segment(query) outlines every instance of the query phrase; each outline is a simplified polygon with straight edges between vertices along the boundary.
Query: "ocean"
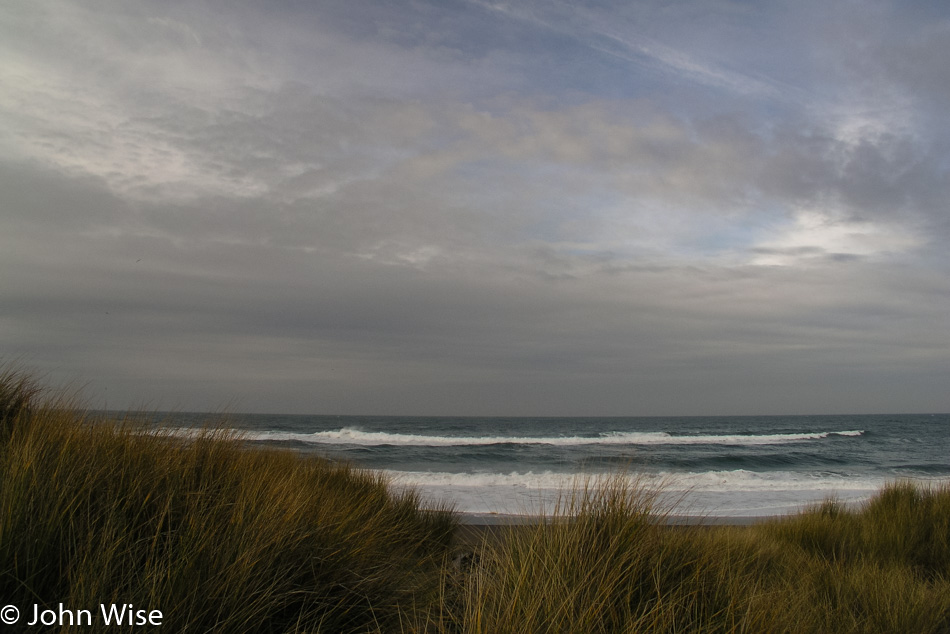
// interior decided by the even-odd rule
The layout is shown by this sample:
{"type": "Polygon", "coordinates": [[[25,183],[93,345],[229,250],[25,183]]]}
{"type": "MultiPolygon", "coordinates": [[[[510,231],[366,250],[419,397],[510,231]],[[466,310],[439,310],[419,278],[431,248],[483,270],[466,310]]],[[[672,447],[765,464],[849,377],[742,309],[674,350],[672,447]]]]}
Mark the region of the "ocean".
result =
{"type": "MultiPolygon", "coordinates": [[[[253,445],[282,448],[347,461],[359,467],[385,472],[395,487],[414,487],[429,505],[449,504],[459,512],[484,516],[549,512],[569,488],[610,474],[635,479],[647,487],[660,487],[662,503],[672,515],[743,518],[788,514],[830,497],[852,504],[861,503],[886,483],[904,478],[925,483],[950,483],[950,414],[899,415],[529,418],[365,416],[329,416],[230,414],[223,420],[253,445]]],[[[154,424],[186,435],[215,418],[207,414],[163,413],[154,415],[154,424]]]]}

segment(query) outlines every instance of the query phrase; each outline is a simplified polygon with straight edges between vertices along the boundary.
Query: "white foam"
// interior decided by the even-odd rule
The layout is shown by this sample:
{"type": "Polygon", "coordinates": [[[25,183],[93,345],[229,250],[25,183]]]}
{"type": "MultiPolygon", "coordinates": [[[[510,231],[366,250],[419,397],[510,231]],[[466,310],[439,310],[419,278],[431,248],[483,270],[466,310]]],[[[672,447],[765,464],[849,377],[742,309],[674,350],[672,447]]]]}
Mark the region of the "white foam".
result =
{"type": "MultiPolygon", "coordinates": [[[[791,472],[756,472],[736,470],[692,473],[643,473],[626,476],[635,485],[660,492],[660,507],[677,515],[697,515],[743,517],[768,516],[790,513],[832,497],[845,504],[856,504],[867,500],[887,482],[886,478],[791,472]]],[[[468,513],[536,514],[551,510],[573,490],[580,490],[587,482],[596,487],[599,478],[622,477],[617,475],[591,476],[551,472],[472,473],[412,472],[387,471],[386,474],[397,489],[413,488],[427,501],[452,503],[458,511],[468,513]]]]}
{"type": "MultiPolygon", "coordinates": [[[[256,432],[235,430],[245,439],[261,441],[291,441],[318,444],[377,446],[383,445],[406,446],[477,446],[507,444],[523,444],[565,446],[598,445],[772,445],[825,439],[831,436],[854,437],[864,435],[864,430],[835,431],[749,435],[739,434],[717,435],[674,435],[664,432],[610,432],[595,436],[569,436],[559,437],[537,436],[448,436],[371,432],[348,427],[342,429],[309,433],[299,433],[270,431],[256,432]]],[[[190,435],[196,433],[191,429],[168,430],[175,434],[190,435]]]]}
{"type": "Polygon", "coordinates": [[[745,470],[688,472],[649,472],[626,475],[603,474],[591,475],[554,472],[468,473],[385,471],[385,475],[396,484],[408,486],[453,488],[458,487],[490,488],[495,487],[511,487],[565,490],[588,481],[597,481],[602,478],[610,479],[619,477],[628,479],[631,483],[649,486],[657,486],[670,491],[717,491],[819,490],[823,491],[853,489],[862,490],[878,486],[884,482],[879,478],[857,478],[838,475],[821,475],[788,471],[756,472],[745,470]]]}

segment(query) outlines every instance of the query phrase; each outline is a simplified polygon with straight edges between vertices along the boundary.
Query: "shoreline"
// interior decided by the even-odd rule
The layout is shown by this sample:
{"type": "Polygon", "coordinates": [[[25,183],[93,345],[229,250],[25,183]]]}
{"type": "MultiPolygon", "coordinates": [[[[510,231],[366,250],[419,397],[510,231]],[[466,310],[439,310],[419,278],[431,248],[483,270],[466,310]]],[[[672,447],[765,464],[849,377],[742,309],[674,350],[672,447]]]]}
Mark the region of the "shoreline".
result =
{"type": "MultiPolygon", "coordinates": [[[[555,519],[538,515],[491,513],[458,513],[459,522],[452,539],[452,545],[458,556],[468,556],[477,551],[487,543],[500,543],[517,531],[529,530],[542,524],[551,525],[555,519]]],[[[717,527],[749,527],[775,520],[794,517],[795,513],[789,514],[749,516],[723,516],[677,515],[657,516],[657,523],[673,530],[698,530],[717,527]]]]}
{"type": "MultiPolygon", "coordinates": [[[[665,515],[658,518],[662,524],[669,526],[746,526],[795,516],[798,511],[784,514],[739,516],[721,515],[665,515]]],[[[482,527],[499,526],[524,526],[535,525],[542,522],[551,523],[551,518],[539,515],[496,513],[483,513],[463,512],[458,514],[460,526],[482,527]]]]}

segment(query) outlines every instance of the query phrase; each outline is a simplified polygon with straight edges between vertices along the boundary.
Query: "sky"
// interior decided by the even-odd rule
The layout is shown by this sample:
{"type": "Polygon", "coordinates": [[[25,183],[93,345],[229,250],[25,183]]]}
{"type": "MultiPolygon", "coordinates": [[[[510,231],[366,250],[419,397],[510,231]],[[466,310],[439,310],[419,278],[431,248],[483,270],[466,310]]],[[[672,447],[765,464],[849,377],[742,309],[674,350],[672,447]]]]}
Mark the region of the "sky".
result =
{"type": "Polygon", "coordinates": [[[950,6],[942,1],[556,0],[203,0],[7,0],[0,13],[0,360],[23,366],[53,385],[79,386],[92,407],[318,414],[598,416],[950,412],[950,6]]]}

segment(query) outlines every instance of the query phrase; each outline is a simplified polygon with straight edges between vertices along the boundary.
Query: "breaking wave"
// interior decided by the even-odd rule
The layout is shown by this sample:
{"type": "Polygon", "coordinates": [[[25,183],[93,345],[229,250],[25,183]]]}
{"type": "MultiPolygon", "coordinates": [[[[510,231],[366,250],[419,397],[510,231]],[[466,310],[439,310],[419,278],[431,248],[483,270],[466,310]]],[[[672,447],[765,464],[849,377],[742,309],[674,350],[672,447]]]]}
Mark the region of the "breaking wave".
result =
{"type": "MultiPolygon", "coordinates": [[[[320,444],[376,446],[383,445],[406,446],[473,446],[511,444],[524,445],[580,446],[591,445],[773,445],[822,440],[832,437],[857,437],[865,434],[863,430],[832,431],[774,434],[679,435],[662,432],[608,432],[595,436],[571,436],[557,437],[535,436],[451,436],[408,434],[366,431],[348,427],[335,430],[309,433],[298,433],[274,431],[238,432],[243,438],[255,441],[296,442],[320,444]]],[[[185,436],[193,434],[193,429],[171,430],[185,436]]]]}

